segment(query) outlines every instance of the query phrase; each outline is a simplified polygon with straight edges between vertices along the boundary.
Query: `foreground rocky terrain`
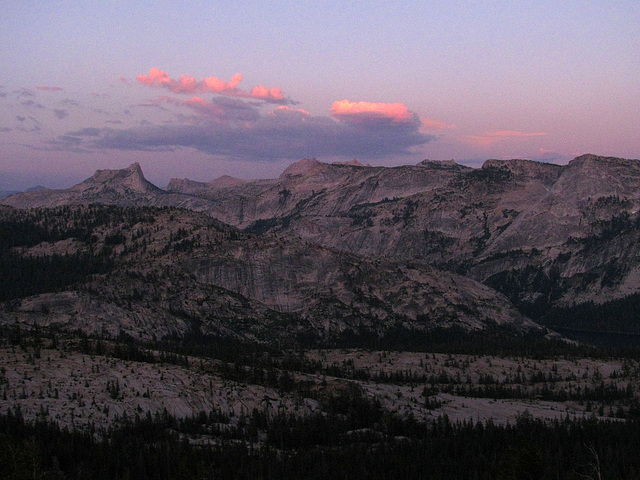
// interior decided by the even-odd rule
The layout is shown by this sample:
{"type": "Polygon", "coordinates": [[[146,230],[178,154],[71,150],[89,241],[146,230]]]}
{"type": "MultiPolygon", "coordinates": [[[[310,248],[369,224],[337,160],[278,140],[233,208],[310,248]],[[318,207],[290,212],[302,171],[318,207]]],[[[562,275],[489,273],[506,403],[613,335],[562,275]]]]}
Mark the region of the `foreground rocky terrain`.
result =
{"type": "Polygon", "coordinates": [[[262,353],[231,362],[215,358],[174,355],[159,350],[134,348],[125,342],[84,340],[79,342],[63,335],[53,343],[45,336],[37,346],[24,339],[18,347],[6,341],[0,349],[0,411],[7,411],[18,405],[25,418],[53,420],[66,427],[105,429],[126,417],[168,414],[179,419],[214,414],[234,426],[258,412],[268,417],[285,414],[303,418],[329,409],[333,398],[359,396],[376,403],[389,414],[428,422],[444,414],[454,421],[512,423],[525,412],[542,419],[580,418],[623,419],[640,416],[639,362],[632,359],[555,358],[537,359],[523,357],[350,350],[310,350],[306,352],[262,353]]]}
{"type": "Polygon", "coordinates": [[[634,478],[639,467],[636,452],[640,411],[637,357],[603,357],[602,352],[563,345],[558,356],[548,349],[546,356],[433,353],[351,349],[281,350],[230,342],[159,342],[147,345],[123,336],[115,340],[63,332],[47,326],[0,327],[0,471],[8,478],[85,478],[89,471],[99,478],[127,478],[131,475],[153,478],[343,478],[343,471],[365,479],[375,467],[375,478],[413,477],[416,472],[436,473],[436,478],[462,478],[472,470],[477,477],[487,473],[493,478],[634,478]]]}

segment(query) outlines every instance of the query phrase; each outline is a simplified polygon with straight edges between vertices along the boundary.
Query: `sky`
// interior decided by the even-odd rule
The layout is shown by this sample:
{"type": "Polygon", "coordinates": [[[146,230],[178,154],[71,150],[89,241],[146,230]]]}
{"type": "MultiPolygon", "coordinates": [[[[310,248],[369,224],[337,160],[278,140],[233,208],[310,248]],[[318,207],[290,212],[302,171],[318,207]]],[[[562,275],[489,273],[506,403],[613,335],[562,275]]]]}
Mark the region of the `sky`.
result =
{"type": "Polygon", "coordinates": [[[488,159],[522,158],[563,164],[584,153],[640,159],[640,3],[636,1],[381,1],[333,1],[227,2],[183,0],[84,2],[7,0],[0,5],[0,190],[20,190],[37,185],[64,189],[92,175],[96,169],[118,169],[138,161],[148,179],[162,188],[172,177],[208,181],[225,174],[243,178],[273,178],[298,159],[313,157],[325,162],[357,160],[374,165],[394,166],[448,158],[473,167],[488,159]]]}

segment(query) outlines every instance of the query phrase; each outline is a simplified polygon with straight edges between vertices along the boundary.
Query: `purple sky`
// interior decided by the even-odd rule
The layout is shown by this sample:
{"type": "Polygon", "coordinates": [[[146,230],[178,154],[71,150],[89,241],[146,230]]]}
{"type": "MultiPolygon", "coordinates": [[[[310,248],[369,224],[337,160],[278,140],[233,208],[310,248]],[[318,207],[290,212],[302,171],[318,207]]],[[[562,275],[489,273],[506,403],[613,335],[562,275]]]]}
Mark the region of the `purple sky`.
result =
{"type": "Polygon", "coordinates": [[[640,2],[635,1],[330,2],[261,2],[159,1],[47,2],[3,2],[0,12],[0,190],[20,190],[37,184],[65,188],[91,175],[98,168],[122,168],[137,160],[150,180],[162,187],[173,177],[207,181],[224,174],[247,178],[276,177],[291,162],[310,156],[326,162],[356,159],[376,165],[414,164],[424,159],[451,159],[474,166],[489,158],[524,158],[563,163],[583,153],[640,158],[640,2]]]}

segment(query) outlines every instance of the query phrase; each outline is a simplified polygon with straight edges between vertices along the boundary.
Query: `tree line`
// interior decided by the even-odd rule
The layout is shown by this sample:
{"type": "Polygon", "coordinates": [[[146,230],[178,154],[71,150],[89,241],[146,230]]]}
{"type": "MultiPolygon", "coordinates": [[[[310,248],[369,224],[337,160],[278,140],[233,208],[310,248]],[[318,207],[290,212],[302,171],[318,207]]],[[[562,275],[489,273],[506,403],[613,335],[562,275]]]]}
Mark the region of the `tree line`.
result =
{"type": "Polygon", "coordinates": [[[202,414],[191,419],[179,420],[166,413],[120,419],[119,424],[105,431],[84,432],[62,428],[52,423],[26,421],[17,408],[0,417],[0,478],[180,479],[209,478],[242,479],[344,479],[349,478],[394,479],[568,479],[587,478],[636,479],[640,477],[640,428],[638,422],[624,422],[564,419],[548,423],[524,414],[513,424],[475,423],[471,421],[451,422],[445,415],[425,424],[382,413],[374,403],[348,395],[338,400],[333,413],[301,417],[255,412],[233,424],[228,417],[202,414]],[[208,444],[190,442],[189,438],[219,433],[220,437],[208,444]],[[261,430],[262,440],[250,433],[261,430]]]}

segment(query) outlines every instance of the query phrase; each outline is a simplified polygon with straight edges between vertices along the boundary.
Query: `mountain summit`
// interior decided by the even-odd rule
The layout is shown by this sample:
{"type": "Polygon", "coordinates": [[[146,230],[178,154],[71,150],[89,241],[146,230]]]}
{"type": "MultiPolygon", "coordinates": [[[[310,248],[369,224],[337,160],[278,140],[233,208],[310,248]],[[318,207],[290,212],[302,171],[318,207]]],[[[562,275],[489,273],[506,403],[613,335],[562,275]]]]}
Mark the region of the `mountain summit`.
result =
{"type": "Polygon", "coordinates": [[[96,171],[93,176],[70,188],[61,190],[45,189],[18,194],[4,199],[3,203],[17,208],[40,207],[53,207],[63,205],[97,203],[130,206],[154,205],[158,203],[156,197],[165,193],[146,179],[139,164],[136,162],[125,168],[113,170],[105,169],[96,171]]]}
{"type": "Polygon", "coordinates": [[[97,170],[93,176],[72,188],[74,191],[90,193],[97,196],[103,193],[107,193],[112,190],[120,194],[147,194],[153,192],[159,192],[160,189],[145,179],[140,165],[136,162],[126,168],[117,170],[97,170]]]}

